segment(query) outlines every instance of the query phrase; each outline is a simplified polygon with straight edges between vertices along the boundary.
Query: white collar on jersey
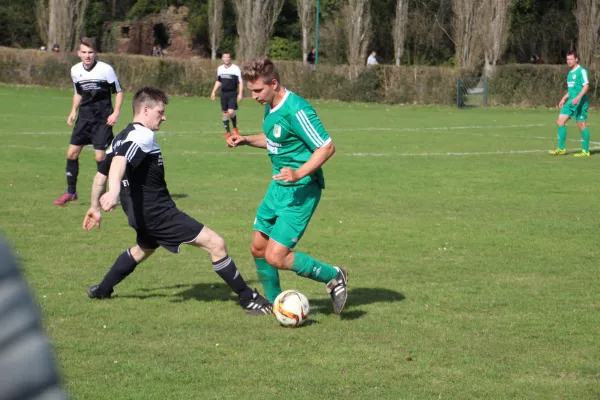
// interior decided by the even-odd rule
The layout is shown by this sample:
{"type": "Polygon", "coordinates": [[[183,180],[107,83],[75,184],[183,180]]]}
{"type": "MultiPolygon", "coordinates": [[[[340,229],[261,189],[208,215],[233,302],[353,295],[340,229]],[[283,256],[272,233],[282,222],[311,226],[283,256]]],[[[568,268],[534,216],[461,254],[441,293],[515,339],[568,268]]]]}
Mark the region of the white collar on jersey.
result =
{"type": "Polygon", "coordinates": [[[272,113],[278,110],[284,103],[287,99],[289,95],[291,92],[288,90],[284,88],[286,92],[282,99],[276,107],[271,109],[269,113],[272,113]]]}

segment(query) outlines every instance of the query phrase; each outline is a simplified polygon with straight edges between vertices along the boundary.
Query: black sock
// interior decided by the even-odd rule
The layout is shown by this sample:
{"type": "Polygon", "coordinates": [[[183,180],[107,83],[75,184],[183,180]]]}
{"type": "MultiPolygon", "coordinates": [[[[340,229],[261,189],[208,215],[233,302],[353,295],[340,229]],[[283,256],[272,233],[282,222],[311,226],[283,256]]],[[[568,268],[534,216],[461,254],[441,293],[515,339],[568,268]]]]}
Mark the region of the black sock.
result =
{"type": "Polygon", "coordinates": [[[109,292],[120,282],[133,272],[138,264],[133,258],[130,253],[130,248],[119,256],[100,284],[101,291],[105,293],[109,292]]]}
{"type": "Polygon", "coordinates": [[[230,132],[229,121],[229,119],[227,118],[225,119],[223,119],[223,123],[226,131],[228,133],[230,132]]]}
{"type": "Polygon", "coordinates": [[[239,295],[242,300],[247,300],[253,297],[253,292],[247,285],[232,259],[228,255],[226,257],[213,263],[213,267],[215,271],[231,288],[235,293],[239,295]]]}
{"type": "Polygon", "coordinates": [[[102,161],[96,161],[97,165],[97,171],[101,170],[100,169],[100,165],[102,164],[102,161]]]}
{"type": "Polygon", "coordinates": [[[66,169],[67,183],[68,187],[67,191],[71,194],[76,193],[77,177],[78,176],[79,164],[78,159],[73,160],[67,159],[66,169]]]}
{"type": "Polygon", "coordinates": [[[233,123],[233,128],[237,128],[237,119],[236,115],[234,115],[231,117],[232,125],[233,123]]]}

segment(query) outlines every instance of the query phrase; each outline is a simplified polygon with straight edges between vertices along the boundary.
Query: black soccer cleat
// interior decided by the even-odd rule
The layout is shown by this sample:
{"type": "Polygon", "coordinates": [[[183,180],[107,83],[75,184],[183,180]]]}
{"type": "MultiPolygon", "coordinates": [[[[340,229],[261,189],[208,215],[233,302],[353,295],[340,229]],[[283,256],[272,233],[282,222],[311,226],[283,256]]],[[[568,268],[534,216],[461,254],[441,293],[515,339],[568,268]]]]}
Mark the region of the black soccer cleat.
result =
{"type": "Polygon", "coordinates": [[[255,290],[251,299],[245,300],[240,299],[240,305],[245,309],[250,311],[245,312],[247,316],[258,316],[273,315],[273,306],[267,299],[262,296],[255,290]]]}
{"type": "Polygon", "coordinates": [[[114,290],[112,289],[107,293],[100,290],[100,285],[96,285],[89,287],[87,290],[88,297],[91,299],[104,299],[111,298],[111,296],[114,290]]]}
{"type": "Polygon", "coordinates": [[[348,276],[347,271],[338,267],[335,267],[338,271],[336,278],[327,283],[326,290],[330,295],[332,299],[334,312],[335,314],[339,315],[343,309],[346,303],[347,297],[347,284],[348,276]]]}

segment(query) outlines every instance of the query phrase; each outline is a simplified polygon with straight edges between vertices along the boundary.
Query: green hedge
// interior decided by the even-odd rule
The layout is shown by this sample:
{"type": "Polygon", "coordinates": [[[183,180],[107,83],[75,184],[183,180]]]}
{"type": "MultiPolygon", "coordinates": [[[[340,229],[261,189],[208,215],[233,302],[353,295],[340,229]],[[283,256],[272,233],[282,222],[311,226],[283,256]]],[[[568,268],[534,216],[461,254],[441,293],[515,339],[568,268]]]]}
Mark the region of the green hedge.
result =
{"type": "MultiPolygon", "coordinates": [[[[379,66],[369,69],[353,67],[346,65],[319,65],[315,71],[301,62],[287,61],[277,61],[283,84],[303,97],[344,101],[373,102],[396,104],[443,104],[454,105],[456,101],[456,80],[459,74],[463,76],[477,75],[475,71],[459,71],[455,68],[415,66],[411,67],[379,66]]],[[[131,91],[146,85],[157,86],[174,95],[209,96],[215,80],[216,69],[220,62],[202,59],[177,59],[115,54],[101,54],[98,58],[114,66],[124,89],[131,91]]],[[[555,106],[566,90],[566,66],[556,65],[515,65],[498,66],[496,74],[489,82],[489,105],[555,106]]],[[[55,54],[33,50],[24,50],[0,47],[0,82],[14,84],[35,85],[65,88],[72,87],[69,68],[80,60],[73,54],[55,54]]],[[[598,105],[600,74],[592,69],[589,73],[590,85],[590,100],[592,105],[598,105]]]]}

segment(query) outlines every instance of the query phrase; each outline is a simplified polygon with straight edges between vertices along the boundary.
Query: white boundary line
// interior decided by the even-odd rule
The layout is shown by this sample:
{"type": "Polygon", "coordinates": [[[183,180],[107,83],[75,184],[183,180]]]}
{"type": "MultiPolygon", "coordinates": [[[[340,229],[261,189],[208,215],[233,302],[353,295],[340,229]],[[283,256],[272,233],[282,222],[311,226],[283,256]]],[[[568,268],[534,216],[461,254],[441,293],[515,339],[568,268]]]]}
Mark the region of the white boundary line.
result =
{"type": "MultiPolygon", "coordinates": [[[[328,131],[333,132],[410,132],[433,131],[469,130],[472,129],[505,129],[522,128],[541,127],[548,126],[548,124],[523,124],[521,125],[482,125],[460,126],[427,127],[415,128],[379,128],[375,127],[357,128],[336,128],[328,129],[328,131]]],[[[14,132],[0,131],[0,135],[64,135],[71,134],[71,131],[47,132],[14,132]]],[[[223,133],[223,129],[216,131],[158,131],[157,134],[193,135],[206,134],[216,134],[223,133]]],[[[243,133],[256,134],[263,133],[261,131],[247,131],[243,133]]]]}
{"type": "MultiPolygon", "coordinates": [[[[460,157],[469,156],[494,155],[516,155],[538,153],[547,153],[550,149],[535,149],[531,150],[513,150],[490,152],[483,152],[479,151],[471,152],[436,152],[414,153],[342,153],[341,156],[350,157],[425,157],[456,156],[460,157]]],[[[247,152],[231,150],[222,152],[212,151],[184,151],[179,154],[185,155],[201,155],[224,156],[235,156],[239,155],[248,156],[265,156],[265,152],[261,151],[247,152]]],[[[8,148],[57,152],[64,152],[64,149],[41,147],[36,147],[20,145],[0,145],[0,148],[8,148]]],[[[570,148],[566,151],[573,152],[580,150],[580,148],[570,148]]],[[[85,150],[92,150],[94,149],[86,145],[85,150]]],[[[589,149],[593,151],[600,150],[600,147],[589,149]]],[[[600,142],[590,142],[590,144],[600,145],[600,142]]],[[[570,142],[580,142],[580,141],[572,139],[570,142]]]]}

